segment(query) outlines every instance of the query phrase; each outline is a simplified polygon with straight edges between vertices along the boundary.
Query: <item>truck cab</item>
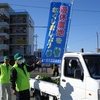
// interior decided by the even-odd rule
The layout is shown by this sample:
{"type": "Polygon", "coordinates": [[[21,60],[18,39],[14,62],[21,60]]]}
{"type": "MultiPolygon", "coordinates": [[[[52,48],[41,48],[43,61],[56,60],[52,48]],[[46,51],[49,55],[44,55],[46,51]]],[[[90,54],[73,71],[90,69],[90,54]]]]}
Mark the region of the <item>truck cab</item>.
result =
{"type": "Polygon", "coordinates": [[[100,54],[96,53],[84,53],[78,52],[80,53],[66,53],[63,55],[61,67],[60,85],[59,89],[60,93],[60,100],[100,100],[100,54]]]}

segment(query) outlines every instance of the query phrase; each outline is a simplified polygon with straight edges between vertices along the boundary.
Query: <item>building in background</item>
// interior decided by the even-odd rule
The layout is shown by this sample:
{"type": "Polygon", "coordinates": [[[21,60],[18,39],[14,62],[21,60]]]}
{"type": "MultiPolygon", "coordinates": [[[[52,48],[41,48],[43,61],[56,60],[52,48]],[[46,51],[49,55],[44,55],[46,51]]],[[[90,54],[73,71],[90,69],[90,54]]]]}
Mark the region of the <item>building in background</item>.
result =
{"type": "Polygon", "coordinates": [[[16,53],[20,53],[24,55],[23,56],[29,55],[33,55],[34,49],[34,42],[33,44],[34,36],[33,38],[34,34],[34,23],[28,12],[24,10],[15,11],[8,5],[10,4],[4,3],[0,3],[0,61],[2,61],[4,56],[7,55],[12,56],[16,53]]]}
{"type": "Polygon", "coordinates": [[[36,51],[34,51],[34,55],[39,59],[43,58],[42,57],[42,53],[43,49],[39,49],[36,51]]]}

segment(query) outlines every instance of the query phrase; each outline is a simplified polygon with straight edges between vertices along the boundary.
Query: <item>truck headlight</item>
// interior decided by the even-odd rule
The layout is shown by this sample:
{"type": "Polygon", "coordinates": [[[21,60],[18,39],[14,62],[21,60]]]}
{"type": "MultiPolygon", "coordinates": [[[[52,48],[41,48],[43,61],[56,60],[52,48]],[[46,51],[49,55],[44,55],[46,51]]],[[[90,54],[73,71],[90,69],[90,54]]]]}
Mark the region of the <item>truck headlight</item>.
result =
{"type": "Polygon", "coordinates": [[[100,89],[98,89],[98,100],[100,100],[100,89]]]}

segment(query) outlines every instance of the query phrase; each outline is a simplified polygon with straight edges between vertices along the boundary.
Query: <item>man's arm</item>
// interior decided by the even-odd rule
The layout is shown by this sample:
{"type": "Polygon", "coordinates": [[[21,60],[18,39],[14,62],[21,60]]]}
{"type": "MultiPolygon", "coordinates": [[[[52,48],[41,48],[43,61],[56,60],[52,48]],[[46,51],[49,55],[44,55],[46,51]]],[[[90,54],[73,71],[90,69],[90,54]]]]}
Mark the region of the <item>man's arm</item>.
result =
{"type": "Polygon", "coordinates": [[[11,70],[10,77],[11,87],[14,91],[16,87],[16,86],[15,82],[17,78],[17,72],[15,68],[12,68],[11,70]]]}
{"type": "Polygon", "coordinates": [[[29,72],[33,71],[36,67],[41,67],[40,61],[39,60],[36,64],[32,64],[31,66],[26,64],[26,67],[28,71],[29,72]]]}

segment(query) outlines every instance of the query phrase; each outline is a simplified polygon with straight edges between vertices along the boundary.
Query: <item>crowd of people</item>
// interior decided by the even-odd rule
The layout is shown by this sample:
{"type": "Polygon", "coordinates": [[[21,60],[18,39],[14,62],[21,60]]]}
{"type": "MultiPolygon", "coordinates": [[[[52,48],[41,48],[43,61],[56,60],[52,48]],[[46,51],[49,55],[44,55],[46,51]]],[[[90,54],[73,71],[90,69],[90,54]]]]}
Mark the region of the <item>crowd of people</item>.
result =
{"type": "MultiPolygon", "coordinates": [[[[34,70],[36,68],[41,66],[41,62],[39,59],[37,62],[30,65],[26,63],[26,59],[19,53],[18,53],[14,55],[14,62],[15,60],[13,67],[10,63],[10,59],[9,56],[5,56],[4,58],[4,62],[0,65],[0,100],[5,100],[4,97],[5,90],[6,90],[7,98],[7,100],[12,100],[12,93],[16,96],[16,100],[30,100],[30,91],[29,93],[30,85],[29,80],[30,76],[30,72],[34,70]]],[[[58,65],[56,64],[52,64],[52,66],[51,66],[53,70],[53,76],[58,76],[59,74],[58,65]]]]}

